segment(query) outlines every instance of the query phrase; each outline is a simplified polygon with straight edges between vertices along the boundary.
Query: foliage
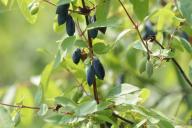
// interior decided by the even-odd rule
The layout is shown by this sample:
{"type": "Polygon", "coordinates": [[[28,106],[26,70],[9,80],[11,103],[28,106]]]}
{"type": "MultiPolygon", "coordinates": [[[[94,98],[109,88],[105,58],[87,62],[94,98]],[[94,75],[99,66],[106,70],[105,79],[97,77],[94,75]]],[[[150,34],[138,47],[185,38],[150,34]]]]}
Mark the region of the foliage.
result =
{"type": "MultiPolygon", "coordinates": [[[[140,128],[138,127],[148,128],[152,127],[161,128],[190,127],[192,118],[192,92],[191,88],[192,68],[192,29],[192,21],[190,12],[192,11],[192,3],[188,0],[174,0],[176,1],[166,0],[157,1],[151,0],[136,0],[124,1],[118,0],[114,1],[108,0],[61,0],[57,1],[37,0],[17,0],[17,4],[23,15],[29,23],[34,24],[41,18],[40,12],[47,11],[44,7],[47,4],[54,7],[51,11],[55,13],[53,17],[53,31],[63,36],[57,41],[57,49],[49,53],[46,49],[40,51],[48,55],[50,61],[44,68],[41,74],[36,80],[32,79],[29,83],[18,83],[14,86],[2,88],[0,94],[2,101],[0,108],[0,124],[0,128],[25,127],[59,128],[63,127],[76,128],[95,128],[99,127],[106,128],[116,128],[120,127],[125,128],[140,128]],[[49,56],[55,52],[55,57],[49,56]],[[8,106],[11,108],[4,108],[8,106]]],[[[9,1],[1,0],[4,5],[9,5],[9,1]]]]}

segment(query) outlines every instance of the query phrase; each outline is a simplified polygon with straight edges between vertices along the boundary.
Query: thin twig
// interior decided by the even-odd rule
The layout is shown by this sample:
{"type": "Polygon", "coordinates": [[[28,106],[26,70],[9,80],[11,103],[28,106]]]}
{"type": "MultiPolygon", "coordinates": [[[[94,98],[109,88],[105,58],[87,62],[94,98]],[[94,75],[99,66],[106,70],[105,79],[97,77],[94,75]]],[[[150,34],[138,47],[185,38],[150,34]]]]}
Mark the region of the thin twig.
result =
{"type": "MultiPolygon", "coordinates": [[[[75,13],[83,15],[90,15],[87,13],[82,13],[84,12],[74,10],[68,9],[69,12],[75,13]]],[[[53,3],[48,0],[42,0],[42,1],[47,3],[55,7],[57,7],[57,5],[53,3]]]]}
{"type": "Polygon", "coordinates": [[[151,51],[149,49],[147,45],[143,39],[139,30],[138,25],[134,22],[133,18],[132,18],[127,10],[121,1],[122,0],[119,0],[119,2],[123,8],[126,13],[126,14],[133,25],[136,30],[141,41],[147,51],[148,59],[149,60],[150,59],[150,55],[151,51]]]}
{"type": "Polygon", "coordinates": [[[58,6],[57,5],[53,3],[48,0],[42,0],[42,1],[54,6],[58,6]]]}
{"type": "Polygon", "coordinates": [[[87,96],[90,96],[83,86],[82,83],[80,83],[73,73],[67,68],[65,68],[67,72],[71,74],[74,78],[78,85],[78,88],[80,85],[80,88],[84,91],[87,96]]]}
{"type": "MultiPolygon", "coordinates": [[[[180,72],[187,83],[192,87],[192,83],[187,76],[182,68],[179,64],[174,58],[170,58],[174,64],[175,64],[177,68],[180,72]]],[[[162,45],[155,39],[154,38],[155,43],[159,45],[162,49],[165,49],[163,45],[162,45]]]]}
{"type": "MultiPolygon", "coordinates": [[[[14,105],[2,103],[0,103],[0,105],[12,107],[19,108],[23,108],[34,109],[38,110],[36,109],[40,109],[40,107],[36,107],[23,105],[14,105]]],[[[54,107],[48,107],[48,109],[54,109],[54,107]]]]}
{"type": "Polygon", "coordinates": [[[127,123],[133,125],[135,123],[133,121],[126,119],[123,117],[113,112],[113,115],[118,118],[127,123]]]}

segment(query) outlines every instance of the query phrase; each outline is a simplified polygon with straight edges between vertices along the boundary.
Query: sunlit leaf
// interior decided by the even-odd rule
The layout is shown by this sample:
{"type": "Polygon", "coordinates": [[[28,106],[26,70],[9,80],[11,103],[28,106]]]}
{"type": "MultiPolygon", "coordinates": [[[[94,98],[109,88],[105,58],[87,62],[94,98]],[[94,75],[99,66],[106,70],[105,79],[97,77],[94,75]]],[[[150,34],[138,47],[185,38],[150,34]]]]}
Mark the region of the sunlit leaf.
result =
{"type": "Polygon", "coordinates": [[[5,109],[1,107],[0,108],[0,116],[1,114],[0,119],[0,125],[1,123],[0,128],[11,128],[15,125],[14,124],[11,119],[11,117],[8,111],[5,109]]]}
{"type": "Polygon", "coordinates": [[[39,14],[31,15],[30,11],[28,7],[31,1],[32,0],[17,0],[18,5],[21,11],[28,22],[32,24],[36,22],[37,18],[37,15],[39,14]]]}

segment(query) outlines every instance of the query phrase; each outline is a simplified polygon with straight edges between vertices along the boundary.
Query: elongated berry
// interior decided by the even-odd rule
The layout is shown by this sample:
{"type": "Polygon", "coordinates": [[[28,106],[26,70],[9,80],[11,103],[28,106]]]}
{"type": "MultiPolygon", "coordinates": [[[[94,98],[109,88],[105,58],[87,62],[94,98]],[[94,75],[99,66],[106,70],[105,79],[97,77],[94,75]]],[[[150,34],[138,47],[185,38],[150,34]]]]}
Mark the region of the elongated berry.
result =
{"type": "Polygon", "coordinates": [[[68,13],[68,11],[70,4],[62,4],[64,5],[59,5],[56,10],[56,14],[64,14],[68,13]]]}
{"type": "Polygon", "coordinates": [[[58,14],[58,25],[61,25],[65,23],[67,18],[67,15],[63,14],[58,14]]]}
{"type": "Polygon", "coordinates": [[[75,32],[75,24],[73,18],[69,15],[67,16],[66,25],[66,29],[67,33],[69,36],[73,36],[75,32]]]}
{"type": "Polygon", "coordinates": [[[95,78],[95,74],[94,69],[92,65],[91,65],[87,68],[87,72],[86,77],[88,85],[91,86],[93,83],[95,78]]]}
{"type": "Polygon", "coordinates": [[[72,55],[72,59],[75,64],[78,64],[81,58],[81,51],[78,47],[73,53],[72,55]]]}
{"type": "Polygon", "coordinates": [[[98,58],[94,58],[92,63],[94,68],[95,74],[98,78],[99,79],[103,80],[105,75],[105,71],[103,66],[99,59],[98,58]]]}

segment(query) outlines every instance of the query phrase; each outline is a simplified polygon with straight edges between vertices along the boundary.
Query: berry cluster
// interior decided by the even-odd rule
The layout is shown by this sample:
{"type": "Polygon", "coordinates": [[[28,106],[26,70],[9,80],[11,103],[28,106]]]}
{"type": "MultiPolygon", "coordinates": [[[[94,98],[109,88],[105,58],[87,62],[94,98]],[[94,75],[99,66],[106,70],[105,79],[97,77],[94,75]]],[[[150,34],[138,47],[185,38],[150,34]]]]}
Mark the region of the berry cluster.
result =
{"type": "Polygon", "coordinates": [[[94,59],[93,57],[92,64],[88,67],[87,72],[87,79],[86,77],[88,85],[90,85],[90,87],[93,83],[95,79],[95,77],[96,75],[98,79],[103,80],[105,76],[105,71],[103,66],[99,59],[95,57],[94,59]]]}
{"type": "MultiPolygon", "coordinates": [[[[87,74],[86,72],[87,77],[86,77],[88,85],[90,85],[90,87],[93,83],[95,79],[95,77],[96,75],[98,79],[103,80],[105,75],[105,71],[103,66],[99,59],[95,57],[94,57],[92,61],[92,64],[89,65],[87,69],[87,74]]],[[[72,59],[75,64],[78,64],[83,57],[84,59],[84,55],[83,51],[80,50],[82,49],[77,48],[73,53],[72,55],[72,59]]]]}
{"type": "MultiPolygon", "coordinates": [[[[63,25],[65,22],[66,24],[66,31],[69,36],[73,36],[75,32],[75,23],[72,17],[69,13],[69,10],[70,4],[62,4],[64,5],[59,5],[56,10],[56,14],[58,15],[58,25],[63,25]]],[[[105,75],[105,71],[103,66],[99,59],[95,57],[94,56],[94,55],[89,57],[93,59],[91,59],[91,63],[88,67],[86,73],[86,79],[89,86],[90,86],[94,83],[95,79],[95,77],[96,75],[98,79],[103,80],[105,75]]],[[[84,52],[86,51],[79,49],[81,48],[77,48],[73,53],[72,55],[72,59],[75,64],[77,64],[81,61],[80,60],[84,61],[87,57],[87,53],[84,52]]],[[[98,27],[96,28],[95,28],[87,30],[88,36],[88,38],[92,38],[93,39],[97,37],[99,31],[104,34],[105,34],[107,28],[105,27],[98,27]]],[[[86,15],[87,25],[90,24],[97,22],[96,21],[96,15],[92,16],[88,15],[87,17],[86,15]]],[[[82,9],[84,9],[83,7],[82,9]]],[[[90,52],[91,54],[91,51],[90,52]]]]}
{"type": "Polygon", "coordinates": [[[58,14],[58,20],[57,18],[58,22],[58,25],[63,25],[66,21],[66,29],[67,33],[69,36],[73,36],[75,32],[75,23],[72,17],[68,12],[68,10],[70,6],[70,4],[63,4],[65,5],[60,5],[57,7],[56,14],[58,14]]]}

